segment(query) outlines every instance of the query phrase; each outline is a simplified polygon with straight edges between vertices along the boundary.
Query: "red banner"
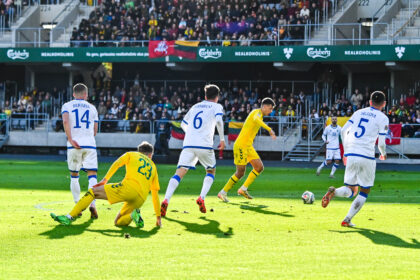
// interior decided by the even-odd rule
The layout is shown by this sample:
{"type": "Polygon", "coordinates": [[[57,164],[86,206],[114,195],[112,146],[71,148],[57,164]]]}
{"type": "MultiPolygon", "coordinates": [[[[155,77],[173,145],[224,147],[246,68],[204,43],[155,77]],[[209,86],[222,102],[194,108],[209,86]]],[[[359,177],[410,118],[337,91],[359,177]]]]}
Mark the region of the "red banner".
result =
{"type": "Polygon", "coordinates": [[[402,125],[400,124],[390,124],[389,126],[388,133],[386,137],[386,144],[389,145],[399,145],[401,140],[400,140],[402,128],[402,125]]]}
{"type": "Polygon", "coordinates": [[[175,51],[174,45],[174,41],[149,41],[149,58],[155,58],[164,57],[172,55],[174,55],[174,49],[175,51]]]}

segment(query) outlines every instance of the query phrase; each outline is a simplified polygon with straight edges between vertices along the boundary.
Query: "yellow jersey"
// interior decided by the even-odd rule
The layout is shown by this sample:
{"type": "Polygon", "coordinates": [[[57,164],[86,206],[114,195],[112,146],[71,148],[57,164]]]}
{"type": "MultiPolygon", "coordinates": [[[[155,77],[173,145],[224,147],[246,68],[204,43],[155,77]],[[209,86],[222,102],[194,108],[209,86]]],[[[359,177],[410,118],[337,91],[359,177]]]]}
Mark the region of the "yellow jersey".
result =
{"type": "Polygon", "coordinates": [[[155,165],[151,159],[147,156],[141,153],[137,152],[127,152],[114,162],[105,176],[106,180],[110,181],[109,180],[119,168],[125,165],[126,167],[126,174],[122,182],[123,185],[126,185],[134,189],[140,196],[145,201],[151,189],[152,190],[159,191],[160,187],[159,185],[157,169],[155,165]]]}
{"type": "Polygon", "coordinates": [[[262,127],[268,131],[272,130],[271,129],[270,127],[263,122],[263,115],[261,109],[254,109],[248,116],[246,119],[237,139],[236,140],[234,145],[240,146],[243,147],[252,146],[254,140],[260,128],[262,127]]]}

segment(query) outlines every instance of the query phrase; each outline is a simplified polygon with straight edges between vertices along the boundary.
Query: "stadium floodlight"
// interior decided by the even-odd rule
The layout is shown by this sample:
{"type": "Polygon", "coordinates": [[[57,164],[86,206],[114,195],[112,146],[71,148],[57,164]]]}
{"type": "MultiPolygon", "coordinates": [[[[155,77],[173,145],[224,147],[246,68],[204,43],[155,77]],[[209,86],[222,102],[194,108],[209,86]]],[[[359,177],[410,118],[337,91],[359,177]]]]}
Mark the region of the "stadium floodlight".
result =
{"type": "Polygon", "coordinates": [[[47,29],[51,30],[55,28],[57,24],[58,23],[49,22],[45,22],[47,23],[42,23],[41,25],[43,29],[47,29]]]}

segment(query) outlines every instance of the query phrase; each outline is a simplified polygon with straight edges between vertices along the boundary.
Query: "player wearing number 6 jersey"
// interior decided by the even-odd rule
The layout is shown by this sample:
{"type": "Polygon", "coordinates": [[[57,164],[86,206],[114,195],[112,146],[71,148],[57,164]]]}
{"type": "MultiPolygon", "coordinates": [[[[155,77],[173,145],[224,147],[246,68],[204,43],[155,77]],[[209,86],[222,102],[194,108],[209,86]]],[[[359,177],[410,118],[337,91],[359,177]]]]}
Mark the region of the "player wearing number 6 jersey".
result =
{"type": "Polygon", "coordinates": [[[79,213],[87,207],[95,198],[107,200],[112,204],[120,202],[124,203],[114,222],[116,226],[126,226],[130,224],[133,219],[137,227],[143,227],[144,223],[139,210],[147,198],[149,192],[151,191],[155,213],[157,218],[156,225],[161,226],[158,191],[159,191],[158,173],[155,165],[151,159],[153,155],[153,146],[147,142],[143,142],[138,147],[138,152],[127,152],[114,162],[102,181],[96,185],[86,193],[74,207],[72,211],[67,215],[57,216],[51,212],[52,218],[62,224],[69,225],[79,213]],[[122,182],[106,184],[121,166],[126,166],[126,175],[122,182]]]}
{"type": "MultiPolygon", "coordinates": [[[[80,194],[79,173],[81,169],[87,171],[89,185],[89,189],[97,183],[97,157],[95,137],[98,130],[98,114],[96,108],[91,104],[86,101],[88,97],[88,90],[85,84],[78,83],[73,88],[73,95],[75,99],[62,105],[62,116],[64,129],[67,137],[67,162],[71,177],[70,187],[75,203],[79,201],[80,194]]],[[[91,218],[98,218],[94,200],[89,208],[91,213],[91,218]]]]}
{"type": "Polygon", "coordinates": [[[347,215],[343,221],[341,226],[355,226],[350,220],[357,214],[364,204],[370,192],[370,188],[374,185],[376,165],[375,156],[375,144],[378,139],[378,147],[381,155],[379,159],[386,160],[386,147],[385,140],[388,130],[389,121],[387,116],[380,111],[386,106],[385,93],[376,91],[371,94],[370,107],[356,111],[342,129],[341,136],[343,140],[344,152],[344,162],[346,166],[344,180],[345,186],[338,188],[330,187],[328,191],[322,199],[322,206],[326,207],[334,196],[350,198],[357,194],[360,185],[360,192],[354,200],[347,215]]]}
{"type": "Polygon", "coordinates": [[[178,185],[189,169],[195,169],[198,160],[206,170],[206,175],[204,178],[201,193],[196,202],[199,206],[199,210],[203,213],[207,213],[204,200],[213,183],[216,169],[216,161],[213,146],[213,140],[216,126],[220,139],[220,144],[219,148],[223,150],[225,146],[223,119],[223,108],[218,102],[220,90],[216,85],[207,85],[204,87],[205,95],[205,101],[195,104],[187,113],[182,122],[181,126],[185,133],[183,148],[179,158],[178,165],[175,175],[169,181],[164,200],[161,205],[161,215],[165,216],[171,198],[178,185]]]}

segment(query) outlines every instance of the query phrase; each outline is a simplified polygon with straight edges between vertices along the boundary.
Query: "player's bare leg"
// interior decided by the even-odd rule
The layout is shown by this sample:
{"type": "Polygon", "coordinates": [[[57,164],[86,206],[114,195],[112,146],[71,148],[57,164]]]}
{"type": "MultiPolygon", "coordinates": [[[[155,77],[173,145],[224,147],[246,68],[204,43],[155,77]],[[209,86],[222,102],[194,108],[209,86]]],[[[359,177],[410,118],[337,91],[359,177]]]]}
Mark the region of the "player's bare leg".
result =
{"type": "MultiPolygon", "coordinates": [[[[88,170],[87,172],[89,184],[88,189],[91,189],[93,186],[97,184],[97,174],[96,170],[88,170]]],[[[95,200],[90,204],[89,210],[91,213],[91,218],[93,219],[97,219],[98,217],[95,200]]]]}
{"type": "Polygon", "coordinates": [[[252,164],[253,169],[249,174],[246,180],[241,188],[238,189],[238,195],[241,195],[248,199],[253,199],[253,197],[249,194],[248,189],[249,187],[259,175],[263,172],[264,168],[264,166],[261,160],[262,159],[254,159],[250,161],[251,166],[252,164]]]}
{"type": "Polygon", "coordinates": [[[175,175],[171,178],[168,184],[166,192],[164,201],[161,204],[161,216],[165,218],[166,214],[169,202],[174,193],[183,177],[184,177],[186,173],[187,175],[188,169],[184,167],[179,167],[176,171],[175,175]]]}
{"type": "Polygon", "coordinates": [[[201,193],[196,202],[199,206],[199,208],[200,212],[205,213],[206,213],[206,209],[204,200],[212,185],[214,181],[215,171],[216,171],[215,168],[211,168],[213,169],[208,169],[206,170],[207,172],[205,177],[203,181],[203,184],[202,188],[201,193]]]}
{"type": "Polygon", "coordinates": [[[227,195],[227,194],[232,187],[244,176],[246,169],[246,165],[236,165],[236,170],[235,174],[231,176],[223,188],[218,194],[218,198],[225,202],[229,202],[227,195]]]}
{"type": "Polygon", "coordinates": [[[317,168],[316,175],[319,176],[323,168],[327,166],[333,162],[330,160],[326,160],[324,161],[323,161],[321,165],[317,168]]]}

